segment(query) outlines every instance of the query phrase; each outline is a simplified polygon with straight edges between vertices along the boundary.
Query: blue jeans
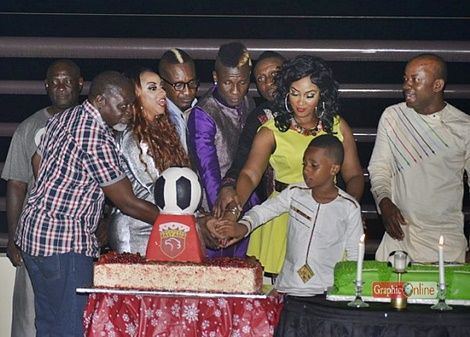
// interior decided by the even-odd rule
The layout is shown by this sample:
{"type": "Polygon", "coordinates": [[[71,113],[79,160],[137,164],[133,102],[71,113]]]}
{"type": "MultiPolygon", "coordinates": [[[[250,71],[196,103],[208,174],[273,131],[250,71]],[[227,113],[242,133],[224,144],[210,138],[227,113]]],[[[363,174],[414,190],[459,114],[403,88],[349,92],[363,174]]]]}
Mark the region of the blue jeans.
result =
{"type": "Polygon", "coordinates": [[[33,256],[23,253],[23,259],[28,270],[31,280],[35,297],[36,321],[37,337],[82,337],[84,333],[83,324],[83,314],[87,299],[86,295],[76,293],[76,288],[81,287],[89,287],[92,283],[93,258],[80,254],[72,253],[60,254],[49,256],[33,256]]]}

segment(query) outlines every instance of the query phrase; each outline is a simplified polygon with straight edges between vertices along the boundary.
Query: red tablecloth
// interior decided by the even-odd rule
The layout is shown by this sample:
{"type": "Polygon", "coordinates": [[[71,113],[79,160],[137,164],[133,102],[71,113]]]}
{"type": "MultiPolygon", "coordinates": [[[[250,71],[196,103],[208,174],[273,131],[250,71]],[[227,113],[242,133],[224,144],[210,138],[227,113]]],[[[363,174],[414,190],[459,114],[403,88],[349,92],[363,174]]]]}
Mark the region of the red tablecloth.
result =
{"type": "Polygon", "coordinates": [[[119,337],[129,336],[133,337],[174,336],[214,337],[225,336],[272,336],[279,319],[282,308],[282,297],[274,296],[262,299],[228,298],[198,298],[127,295],[109,294],[90,294],[84,315],[85,337],[119,337]]]}

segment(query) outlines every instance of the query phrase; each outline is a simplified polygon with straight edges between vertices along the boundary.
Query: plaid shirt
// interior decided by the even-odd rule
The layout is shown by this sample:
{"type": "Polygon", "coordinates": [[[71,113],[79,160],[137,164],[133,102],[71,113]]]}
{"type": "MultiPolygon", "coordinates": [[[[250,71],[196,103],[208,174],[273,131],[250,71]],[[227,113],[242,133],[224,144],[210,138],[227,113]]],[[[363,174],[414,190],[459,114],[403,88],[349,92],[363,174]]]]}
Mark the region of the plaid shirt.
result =
{"type": "Polygon", "coordinates": [[[121,168],[121,160],[112,133],[103,121],[99,112],[86,100],[83,104],[65,111],[57,117],[49,119],[45,133],[37,151],[42,157],[37,181],[31,192],[20,219],[16,235],[16,242],[26,254],[37,256],[49,256],[55,254],[73,252],[93,256],[98,255],[98,244],[94,234],[98,224],[104,201],[104,194],[101,188],[117,182],[126,176],[121,168]]]}

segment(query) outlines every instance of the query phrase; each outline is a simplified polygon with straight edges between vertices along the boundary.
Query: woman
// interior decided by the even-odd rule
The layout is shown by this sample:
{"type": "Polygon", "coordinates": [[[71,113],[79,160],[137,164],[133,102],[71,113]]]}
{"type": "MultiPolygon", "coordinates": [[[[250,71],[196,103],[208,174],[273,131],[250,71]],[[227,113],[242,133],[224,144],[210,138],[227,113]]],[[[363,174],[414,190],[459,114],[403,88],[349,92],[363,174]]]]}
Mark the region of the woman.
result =
{"type": "MultiPolygon", "coordinates": [[[[189,166],[189,161],[176,130],[169,118],[166,108],[166,94],[162,87],[162,81],[159,75],[149,69],[142,69],[128,75],[134,83],[136,98],[130,127],[117,137],[126,163],[126,173],[132,184],[134,193],[140,198],[154,202],[153,186],[162,171],[172,166],[189,166]]],[[[117,210],[111,216],[109,234],[110,247],[119,252],[130,252],[145,255],[148,239],[152,226],[125,215],[117,210]]]]}
{"type": "MultiPolygon", "coordinates": [[[[269,120],[261,127],[256,136],[249,156],[239,176],[236,189],[239,202],[243,205],[259,182],[268,164],[274,169],[275,187],[275,195],[289,184],[302,181],[302,156],[309,142],[316,136],[327,133],[332,134],[343,142],[345,158],[340,172],[346,186],[346,191],[358,200],[363,196],[364,181],[351,128],[338,114],[338,85],[332,77],[332,72],[322,59],[313,56],[301,55],[284,64],[276,80],[275,103],[278,112],[273,120],[269,120]]],[[[287,220],[287,212],[251,233],[247,255],[256,257],[262,264],[266,273],[278,274],[283,264],[286,246],[287,220]]]]}

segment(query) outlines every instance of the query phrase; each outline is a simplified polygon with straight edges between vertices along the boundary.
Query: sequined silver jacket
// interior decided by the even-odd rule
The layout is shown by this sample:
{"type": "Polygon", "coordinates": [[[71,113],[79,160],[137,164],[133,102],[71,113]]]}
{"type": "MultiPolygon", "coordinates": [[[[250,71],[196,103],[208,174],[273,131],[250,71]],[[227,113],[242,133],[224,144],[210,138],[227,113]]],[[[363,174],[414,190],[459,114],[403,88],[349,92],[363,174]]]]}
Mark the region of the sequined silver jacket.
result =
{"type": "MultiPolygon", "coordinates": [[[[138,144],[131,130],[127,130],[117,136],[117,141],[119,146],[124,160],[126,164],[125,171],[127,176],[131,182],[134,193],[138,198],[147,200],[153,203],[154,199],[153,186],[160,173],[155,167],[153,158],[147,154],[148,147],[145,143],[138,144]]],[[[108,238],[110,247],[118,252],[128,252],[145,254],[147,245],[148,238],[152,229],[151,225],[128,216],[115,209],[112,213],[108,230],[108,238]]]]}

